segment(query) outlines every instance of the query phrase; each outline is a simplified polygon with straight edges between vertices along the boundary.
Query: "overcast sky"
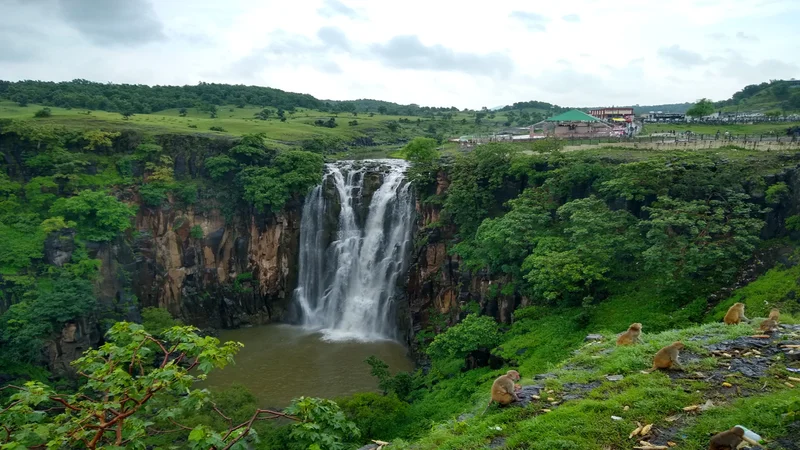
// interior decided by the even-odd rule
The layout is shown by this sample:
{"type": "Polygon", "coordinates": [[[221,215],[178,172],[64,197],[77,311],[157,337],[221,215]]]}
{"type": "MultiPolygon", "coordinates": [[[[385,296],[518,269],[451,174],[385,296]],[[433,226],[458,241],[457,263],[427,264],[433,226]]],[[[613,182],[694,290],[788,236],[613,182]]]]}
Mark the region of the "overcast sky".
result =
{"type": "Polygon", "coordinates": [[[355,0],[0,0],[0,79],[69,80],[79,78],[105,82],[156,84],[195,84],[200,81],[258,85],[311,94],[323,99],[371,98],[432,106],[495,107],[519,101],[540,100],[567,106],[587,106],[684,102],[706,97],[721,101],[746,85],[773,79],[800,78],[800,0],[547,0],[405,0],[401,1],[355,0]]]}

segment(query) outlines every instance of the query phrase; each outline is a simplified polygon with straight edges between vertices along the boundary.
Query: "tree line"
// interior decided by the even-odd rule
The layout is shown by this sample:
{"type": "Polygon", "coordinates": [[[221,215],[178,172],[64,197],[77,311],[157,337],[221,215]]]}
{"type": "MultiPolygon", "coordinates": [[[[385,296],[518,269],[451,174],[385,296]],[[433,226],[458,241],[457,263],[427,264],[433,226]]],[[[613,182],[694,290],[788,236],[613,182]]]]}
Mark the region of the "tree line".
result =
{"type": "Polygon", "coordinates": [[[266,106],[289,110],[300,108],[318,109],[323,105],[321,101],[308,94],[293,93],[267,87],[222,84],[201,82],[197,85],[173,86],[156,86],[125,84],[99,83],[81,79],[70,81],[54,82],[27,80],[15,82],[0,80],[0,98],[10,99],[22,106],[32,103],[67,108],[78,108],[116,112],[147,113],[173,108],[199,107],[208,109],[212,105],[235,105],[242,108],[247,105],[266,106]]]}

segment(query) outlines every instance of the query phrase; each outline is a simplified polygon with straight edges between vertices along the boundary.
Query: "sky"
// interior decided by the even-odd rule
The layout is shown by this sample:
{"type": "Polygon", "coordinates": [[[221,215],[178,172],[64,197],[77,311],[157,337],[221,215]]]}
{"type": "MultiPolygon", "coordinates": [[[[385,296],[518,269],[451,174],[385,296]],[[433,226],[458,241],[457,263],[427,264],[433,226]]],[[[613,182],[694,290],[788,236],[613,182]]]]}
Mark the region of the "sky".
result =
{"type": "Polygon", "coordinates": [[[0,0],[0,80],[32,79],[58,81],[80,78],[103,82],[147,84],[196,84],[201,81],[266,86],[336,100],[371,98],[403,103],[464,108],[497,107],[518,101],[539,100],[566,106],[604,106],[690,102],[699,98],[726,99],[746,85],[776,79],[800,78],[800,0],[583,0],[559,1],[525,0],[406,0],[399,2],[368,0],[0,0]]]}

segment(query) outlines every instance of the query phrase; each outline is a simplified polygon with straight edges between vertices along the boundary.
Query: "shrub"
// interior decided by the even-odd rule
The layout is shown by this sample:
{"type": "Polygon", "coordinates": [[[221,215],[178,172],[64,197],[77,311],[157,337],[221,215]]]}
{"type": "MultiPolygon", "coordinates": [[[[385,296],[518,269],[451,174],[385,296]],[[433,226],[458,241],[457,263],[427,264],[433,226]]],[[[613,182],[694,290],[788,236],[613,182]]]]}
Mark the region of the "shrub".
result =
{"type": "Polygon", "coordinates": [[[164,308],[152,307],[148,307],[141,310],[142,321],[142,325],[146,331],[155,336],[160,336],[166,330],[176,326],[182,325],[182,322],[173,318],[171,314],[164,308]]]}
{"type": "Polygon", "coordinates": [[[500,337],[497,324],[492,317],[470,314],[460,323],[437,335],[427,349],[428,355],[434,359],[445,359],[455,357],[463,358],[472,351],[480,349],[492,349],[500,343],[500,337]]]}
{"type": "Polygon", "coordinates": [[[790,192],[789,188],[785,182],[779,182],[774,184],[767,188],[765,197],[767,202],[771,204],[777,204],[789,196],[790,192]]]}
{"type": "Polygon", "coordinates": [[[348,448],[345,443],[358,438],[361,433],[354,423],[349,421],[337,403],[331,400],[315,398],[301,397],[294,401],[284,412],[301,420],[302,422],[291,425],[289,449],[306,450],[310,448],[318,448],[322,450],[338,450],[348,448]]]}
{"type": "Polygon", "coordinates": [[[50,209],[51,215],[60,216],[77,224],[77,231],[82,238],[92,241],[108,241],[113,239],[121,232],[129,228],[131,224],[130,219],[135,214],[133,208],[121,202],[114,197],[103,191],[83,190],[78,195],[68,198],[62,198],[57,200],[50,209]]]}
{"type": "Polygon", "coordinates": [[[190,236],[195,239],[202,239],[204,235],[202,227],[199,225],[195,225],[191,228],[190,232],[190,236]]]}
{"type": "Polygon", "coordinates": [[[35,118],[44,118],[51,117],[52,115],[51,109],[47,107],[45,107],[35,112],[34,115],[35,118]]]}
{"type": "Polygon", "coordinates": [[[402,425],[408,421],[408,412],[409,404],[399,399],[393,395],[385,396],[375,393],[359,393],[336,401],[348,419],[354,422],[365,438],[386,440],[397,436],[402,425]]]}
{"type": "Polygon", "coordinates": [[[192,183],[181,183],[176,186],[173,190],[175,195],[179,201],[186,205],[190,205],[194,204],[197,200],[197,186],[192,183]]]}
{"type": "Polygon", "coordinates": [[[227,132],[225,131],[227,130],[220,126],[213,126],[208,129],[212,131],[223,132],[227,132]]]}
{"type": "Polygon", "coordinates": [[[144,184],[139,189],[139,193],[144,204],[153,207],[160,207],[167,199],[167,195],[168,189],[164,186],[160,184],[144,184]]]}

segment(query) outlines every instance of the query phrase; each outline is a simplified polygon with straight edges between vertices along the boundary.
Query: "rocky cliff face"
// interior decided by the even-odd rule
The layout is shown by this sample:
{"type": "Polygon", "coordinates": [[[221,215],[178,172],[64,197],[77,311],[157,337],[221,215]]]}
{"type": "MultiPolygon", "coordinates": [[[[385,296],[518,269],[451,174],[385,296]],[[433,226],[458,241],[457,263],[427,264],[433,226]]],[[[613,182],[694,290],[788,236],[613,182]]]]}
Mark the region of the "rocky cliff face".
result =
{"type": "Polygon", "coordinates": [[[136,268],[133,272],[132,291],[139,299],[143,307],[156,306],[168,309],[173,315],[199,327],[228,328],[249,324],[262,324],[281,320],[286,312],[295,282],[300,219],[298,209],[289,209],[276,215],[256,216],[243,214],[226,221],[217,208],[200,213],[191,208],[180,210],[165,208],[152,209],[142,207],[136,219],[136,235],[132,242],[136,268]]]}
{"type": "MultiPolygon", "coordinates": [[[[490,288],[501,289],[504,280],[493,279],[485,272],[474,273],[462,267],[460,256],[450,253],[449,249],[455,230],[450,227],[439,227],[441,205],[423,204],[418,200],[416,205],[417,215],[417,229],[415,233],[415,243],[407,281],[406,292],[408,303],[408,311],[412,334],[431,326],[448,326],[455,323],[462,318],[466,304],[476,302],[482,312],[493,316],[503,323],[511,323],[513,310],[524,304],[527,300],[517,295],[490,295],[490,288]]],[[[437,195],[444,193],[450,184],[446,173],[440,172],[437,177],[436,190],[437,195]]]]}

